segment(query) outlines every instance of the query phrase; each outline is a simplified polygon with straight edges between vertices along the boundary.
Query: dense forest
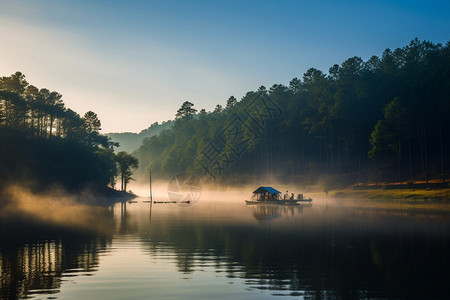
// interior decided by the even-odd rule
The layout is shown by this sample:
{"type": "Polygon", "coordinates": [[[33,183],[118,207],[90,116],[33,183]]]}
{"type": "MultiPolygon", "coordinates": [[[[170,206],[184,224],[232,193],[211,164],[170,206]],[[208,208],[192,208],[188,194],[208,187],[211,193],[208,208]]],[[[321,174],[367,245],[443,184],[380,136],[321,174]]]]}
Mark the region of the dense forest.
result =
{"type": "Polygon", "coordinates": [[[127,183],[131,180],[132,169],[137,167],[137,160],[124,152],[114,153],[113,147],[118,145],[110,141],[107,137],[100,134],[101,123],[97,115],[91,111],[86,112],[83,117],[65,106],[61,94],[44,88],[40,89],[28,83],[22,73],[17,72],[10,76],[0,77],[0,193],[7,185],[19,183],[39,191],[57,185],[70,190],[87,187],[99,190],[108,186],[114,187],[118,176],[121,181],[121,189],[125,191],[127,183]]]}
{"type": "Polygon", "coordinates": [[[278,181],[291,184],[338,184],[345,185],[360,182],[396,181],[401,182],[428,181],[434,179],[445,180],[449,169],[450,115],[450,44],[442,45],[416,39],[403,48],[383,51],[381,57],[373,56],[366,61],[354,56],[341,63],[331,66],[327,74],[315,68],[308,69],[301,79],[293,78],[288,85],[275,84],[268,89],[262,85],[255,91],[249,91],[239,100],[231,95],[224,106],[218,104],[213,111],[197,110],[192,102],[185,101],[175,115],[175,120],[150,126],[135,137],[145,137],[140,147],[131,156],[123,151],[113,153],[118,144],[100,133],[101,123],[96,114],[90,110],[83,117],[65,106],[61,94],[29,84],[21,72],[0,78],[0,188],[17,181],[26,182],[36,188],[44,188],[56,183],[71,190],[86,186],[115,186],[120,179],[120,189],[125,190],[133,175],[132,170],[140,164],[139,175],[146,179],[151,165],[155,177],[168,178],[180,172],[187,172],[200,175],[207,179],[222,183],[269,182],[278,181]]]}
{"type": "Polygon", "coordinates": [[[380,57],[374,55],[365,61],[358,57],[351,57],[342,63],[331,66],[327,74],[315,68],[307,70],[302,79],[293,78],[288,85],[275,84],[267,90],[263,85],[256,91],[250,91],[239,101],[231,95],[223,108],[219,103],[212,112],[195,109],[193,102],[185,101],[176,114],[174,126],[158,135],[144,139],[142,146],[132,154],[142,163],[138,173],[145,178],[151,165],[154,175],[167,178],[179,172],[189,172],[201,175],[217,182],[232,183],[256,182],[267,183],[277,180],[291,184],[316,184],[327,181],[342,185],[363,182],[395,181],[400,182],[427,181],[433,179],[445,180],[449,165],[450,127],[450,41],[445,46],[415,39],[406,46],[394,50],[386,49],[380,57]]]}

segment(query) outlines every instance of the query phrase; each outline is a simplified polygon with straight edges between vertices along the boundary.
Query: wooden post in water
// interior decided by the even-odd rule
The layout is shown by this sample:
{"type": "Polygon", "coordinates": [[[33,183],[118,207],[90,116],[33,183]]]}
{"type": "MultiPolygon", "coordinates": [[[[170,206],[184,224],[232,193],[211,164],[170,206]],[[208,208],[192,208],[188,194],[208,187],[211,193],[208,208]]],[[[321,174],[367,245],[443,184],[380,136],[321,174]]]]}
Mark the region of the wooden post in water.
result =
{"type": "Polygon", "coordinates": [[[150,203],[153,203],[152,196],[152,184],[151,171],[151,167],[150,165],[149,174],[149,193],[150,203]]]}
{"type": "Polygon", "coordinates": [[[149,215],[149,233],[151,228],[151,224],[152,206],[153,202],[152,195],[152,186],[151,171],[151,167],[150,165],[149,172],[149,196],[150,200],[149,215]]]}

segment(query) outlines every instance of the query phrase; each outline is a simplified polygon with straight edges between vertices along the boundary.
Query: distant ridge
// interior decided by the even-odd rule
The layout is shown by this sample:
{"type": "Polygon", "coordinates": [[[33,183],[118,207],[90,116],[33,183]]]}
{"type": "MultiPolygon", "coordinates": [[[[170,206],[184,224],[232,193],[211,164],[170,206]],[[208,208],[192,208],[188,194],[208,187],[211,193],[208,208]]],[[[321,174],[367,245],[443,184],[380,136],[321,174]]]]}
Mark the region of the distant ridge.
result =
{"type": "Polygon", "coordinates": [[[174,121],[170,120],[168,121],[164,121],[160,124],[156,122],[146,129],[145,129],[138,133],[127,132],[119,133],[108,133],[104,135],[108,136],[113,142],[117,142],[121,145],[115,151],[126,151],[127,153],[131,153],[136,150],[141,146],[143,139],[149,137],[157,135],[161,132],[165,130],[169,129],[174,125],[174,121]]]}

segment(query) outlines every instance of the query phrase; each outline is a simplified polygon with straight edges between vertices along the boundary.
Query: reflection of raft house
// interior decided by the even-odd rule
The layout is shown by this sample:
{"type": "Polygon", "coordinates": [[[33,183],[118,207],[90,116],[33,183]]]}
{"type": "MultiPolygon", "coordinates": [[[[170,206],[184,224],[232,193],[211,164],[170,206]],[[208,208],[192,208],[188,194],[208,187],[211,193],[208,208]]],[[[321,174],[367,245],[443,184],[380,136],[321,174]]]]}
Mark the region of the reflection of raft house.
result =
{"type": "Polygon", "coordinates": [[[271,187],[265,187],[261,186],[253,192],[253,195],[250,200],[246,200],[246,204],[297,204],[297,202],[310,202],[313,200],[310,198],[303,198],[303,194],[298,194],[296,199],[282,199],[281,192],[271,187]]]}

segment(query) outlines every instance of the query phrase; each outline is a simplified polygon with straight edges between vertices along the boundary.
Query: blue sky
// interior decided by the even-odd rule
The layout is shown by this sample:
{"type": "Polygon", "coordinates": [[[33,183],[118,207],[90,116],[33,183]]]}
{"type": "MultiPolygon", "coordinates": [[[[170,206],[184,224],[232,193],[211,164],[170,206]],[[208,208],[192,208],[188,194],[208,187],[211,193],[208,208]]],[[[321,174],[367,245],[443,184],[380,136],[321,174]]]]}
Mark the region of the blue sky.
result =
{"type": "Polygon", "coordinates": [[[141,131],[156,121],[172,119],[184,100],[192,101],[197,109],[212,110],[216,104],[224,105],[229,96],[234,95],[238,100],[248,91],[278,83],[287,85],[293,77],[301,78],[308,68],[314,67],[326,72],[335,63],[340,64],[348,58],[358,56],[365,60],[374,55],[380,55],[387,48],[394,49],[405,45],[415,38],[444,44],[450,40],[450,1],[253,1],[132,1],[0,0],[0,76],[6,76],[18,71],[23,72],[30,83],[62,93],[67,106],[82,114],[89,110],[96,111],[102,122],[103,132],[141,131]]]}

